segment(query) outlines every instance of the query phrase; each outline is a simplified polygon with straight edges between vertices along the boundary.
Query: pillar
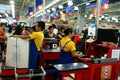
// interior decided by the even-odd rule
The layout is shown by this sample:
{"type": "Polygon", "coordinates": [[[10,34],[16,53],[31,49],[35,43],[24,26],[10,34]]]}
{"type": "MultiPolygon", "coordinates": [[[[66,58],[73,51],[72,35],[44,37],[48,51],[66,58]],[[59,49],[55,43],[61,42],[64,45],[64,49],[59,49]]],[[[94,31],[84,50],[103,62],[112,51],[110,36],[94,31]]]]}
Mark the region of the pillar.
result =
{"type": "Polygon", "coordinates": [[[84,26],[84,22],[85,18],[84,15],[85,17],[85,11],[86,5],[79,5],[81,6],[77,6],[79,7],[78,14],[78,26],[81,32],[81,30],[82,30],[84,26]]]}

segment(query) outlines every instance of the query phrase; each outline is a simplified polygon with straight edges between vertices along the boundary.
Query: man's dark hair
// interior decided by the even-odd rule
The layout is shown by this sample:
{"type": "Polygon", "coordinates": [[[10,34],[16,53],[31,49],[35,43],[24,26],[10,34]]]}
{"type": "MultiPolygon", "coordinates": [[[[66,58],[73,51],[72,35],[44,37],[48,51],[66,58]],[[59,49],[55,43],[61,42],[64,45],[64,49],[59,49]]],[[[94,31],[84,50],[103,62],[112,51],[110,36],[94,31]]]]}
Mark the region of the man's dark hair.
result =
{"type": "Polygon", "coordinates": [[[35,27],[34,25],[31,29],[34,31],[36,31],[35,28],[35,27]]]}
{"type": "Polygon", "coordinates": [[[0,26],[0,27],[5,26],[7,25],[5,23],[1,23],[0,26]]]}
{"type": "Polygon", "coordinates": [[[43,21],[39,21],[41,22],[37,22],[37,26],[40,27],[41,27],[42,32],[45,28],[45,22],[43,21]]]}
{"type": "Polygon", "coordinates": [[[64,30],[65,35],[70,35],[68,34],[73,32],[71,28],[68,28],[64,30]]]}

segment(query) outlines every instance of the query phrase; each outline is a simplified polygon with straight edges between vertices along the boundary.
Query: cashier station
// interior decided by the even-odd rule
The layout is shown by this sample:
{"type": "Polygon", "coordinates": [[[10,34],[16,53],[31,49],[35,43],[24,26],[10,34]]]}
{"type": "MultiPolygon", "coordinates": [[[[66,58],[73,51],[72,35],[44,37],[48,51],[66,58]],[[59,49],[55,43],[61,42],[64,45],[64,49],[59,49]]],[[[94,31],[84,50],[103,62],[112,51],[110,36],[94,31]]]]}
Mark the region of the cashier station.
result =
{"type": "MultiPolygon", "coordinates": [[[[64,64],[55,64],[54,66],[57,71],[61,74],[62,78],[61,80],[118,80],[119,68],[120,63],[119,60],[119,56],[115,56],[113,55],[118,55],[118,54],[120,50],[120,48],[114,45],[108,44],[96,43],[96,42],[94,43],[87,43],[87,46],[85,54],[84,52],[85,55],[79,58],[77,58],[77,59],[74,63],[64,64]]],[[[81,44],[85,44],[87,42],[83,41],[77,41],[80,43],[76,43],[77,45],[81,44]]],[[[79,47],[78,50],[78,51],[82,49],[79,49],[80,48],[84,49],[82,48],[86,47],[84,45],[82,46],[77,46],[79,47]]]]}
{"type": "MultiPolygon", "coordinates": [[[[120,49],[117,47],[109,45],[105,45],[93,43],[88,43],[87,45],[87,49],[85,53],[85,56],[78,58],[77,59],[74,63],[66,64],[57,64],[57,61],[59,57],[59,53],[60,49],[57,46],[57,40],[53,38],[46,38],[43,43],[44,45],[42,49],[41,50],[41,60],[40,62],[41,64],[44,68],[46,72],[46,80],[56,80],[57,78],[56,74],[57,74],[58,71],[61,74],[62,78],[62,80],[118,80],[119,62],[118,58],[112,58],[112,50],[120,49]],[[93,57],[95,58],[91,58],[91,55],[95,56],[93,57]],[[105,75],[104,77],[104,73],[106,73],[105,75]]],[[[84,48],[86,46],[82,45],[84,46],[78,46],[77,50],[79,51],[84,48]],[[79,49],[80,47],[81,49],[79,49]]],[[[76,45],[79,45],[77,42],[76,45]]]]}
{"type": "Polygon", "coordinates": [[[44,68],[46,72],[46,76],[45,79],[48,80],[56,80],[56,71],[54,67],[52,66],[55,64],[57,64],[57,59],[58,61],[60,49],[58,47],[57,43],[57,39],[55,38],[44,38],[43,42],[43,46],[40,52],[41,54],[40,63],[42,67],[43,65],[43,69],[44,68]]]}
{"type": "MultiPolygon", "coordinates": [[[[120,50],[120,48],[115,46],[113,46],[109,44],[108,45],[104,44],[88,43],[88,47],[85,53],[86,54],[84,58],[83,56],[81,57],[75,59],[77,60],[73,63],[65,64],[57,64],[57,60],[59,59],[59,54],[60,50],[57,46],[57,39],[53,38],[45,38],[43,42],[43,46],[40,52],[41,56],[40,59],[41,70],[37,70],[33,71],[31,68],[28,72],[27,69],[7,69],[7,70],[3,68],[2,69],[1,75],[3,78],[7,76],[7,77],[11,75],[9,74],[13,75],[13,78],[15,78],[19,80],[18,78],[24,77],[25,80],[29,80],[29,77],[32,77],[34,78],[30,80],[39,80],[37,79],[44,80],[57,80],[57,75],[55,75],[59,72],[61,76],[62,80],[118,80],[119,66],[120,63],[118,54],[120,50]],[[40,77],[35,77],[33,76],[42,76],[42,79],[38,78],[40,77]],[[112,54],[116,54],[118,56],[113,56],[112,54]],[[93,57],[91,59],[91,55],[95,57],[93,57]],[[37,73],[41,73],[39,74],[37,75],[37,73]],[[25,78],[26,77],[27,75],[27,78],[25,78]]],[[[80,50],[81,46],[78,48],[78,52],[80,50]]],[[[83,43],[85,42],[80,42],[83,43]]],[[[23,80],[23,79],[19,79],[22,80],[23,80]]]]}

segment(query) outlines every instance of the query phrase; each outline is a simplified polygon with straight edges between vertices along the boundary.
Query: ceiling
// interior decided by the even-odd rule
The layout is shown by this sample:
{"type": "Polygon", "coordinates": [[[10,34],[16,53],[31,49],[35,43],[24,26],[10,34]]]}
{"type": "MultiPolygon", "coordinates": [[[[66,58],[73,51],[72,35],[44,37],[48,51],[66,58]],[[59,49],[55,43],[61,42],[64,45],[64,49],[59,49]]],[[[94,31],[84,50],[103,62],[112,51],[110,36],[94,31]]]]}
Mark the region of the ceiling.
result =
{"type": "MultiPolygon", "coordinates": [[[[18,15],[23,15],[25,11],[26,11],[28,6],[34,6],[34,0],[14,0],[15,2],[15,13],[16,17],[18,15]]],[[[10,5],[10,2],[9,4],[10,0],[0,0],[0,4],[10,5]]],[[[55,0],[45,0],[45,5],[47,5],[54,1],[55,0]]],[[[68,0],[59,0],[61,1],[57,4],[59,4],[65,1],[66,2],[68,0]]]]}
{"type": "MultiPolygon", "coordinates": [[[[14,0],[15,2],[15,13],[16,17],[18,15],[24,15],[24,13],[27,9],[28,5],[31,6],[35,5],[34,4],[34,1],[36,0],[14,0]]],[[[115,2],[117,3],[110,4],[110,8],[107,10],[103,11],[104,14],[109,14],[111,16],[115,16],[120,17],[119,13],[120,15],[120,7],[119,9],[120,5],[120,2],[115,2]]],[[[2,4],[9,5],[10,3],[9,4],[10,0],[0,0],[0,4],[2,4]]],[[[45,0],[45,5],[47,5],[56,0],[45,0]]],[[[60,2],[59,2],[54,6],[57,6],[62,3],[67,1],[69,0],[60,0],[60,2]]]]}
{"type": "MultiPolygon", "coordinates": [[[[21,9],[22,3],[23,5],[23,0],[14,0],[15,2],[15,14],[18,15],[19,15],[21,9]]],[[[10,5],[10,2],[9,4],[10,0],[0,0],[0,4],[10,5]]]]}

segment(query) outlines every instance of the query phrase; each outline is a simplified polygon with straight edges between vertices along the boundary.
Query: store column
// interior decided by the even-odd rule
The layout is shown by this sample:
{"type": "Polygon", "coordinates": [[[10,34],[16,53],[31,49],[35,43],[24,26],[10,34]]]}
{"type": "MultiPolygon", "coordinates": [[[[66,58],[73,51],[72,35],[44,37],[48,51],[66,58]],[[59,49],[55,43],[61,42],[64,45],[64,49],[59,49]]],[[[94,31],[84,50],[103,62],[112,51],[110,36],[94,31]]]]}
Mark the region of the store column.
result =
{"type": "Polygon", "coordinates": [[[85,9],[86,5],[79,5],[81,6],[77,6],[79,7],[78,16],[78,25],[80,30],[82,30],[84,26],[84,24],[85,16],[84,18],[85,13],[85,9]]]}

